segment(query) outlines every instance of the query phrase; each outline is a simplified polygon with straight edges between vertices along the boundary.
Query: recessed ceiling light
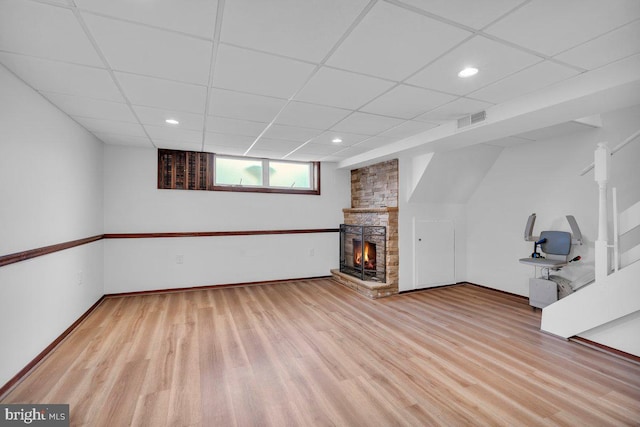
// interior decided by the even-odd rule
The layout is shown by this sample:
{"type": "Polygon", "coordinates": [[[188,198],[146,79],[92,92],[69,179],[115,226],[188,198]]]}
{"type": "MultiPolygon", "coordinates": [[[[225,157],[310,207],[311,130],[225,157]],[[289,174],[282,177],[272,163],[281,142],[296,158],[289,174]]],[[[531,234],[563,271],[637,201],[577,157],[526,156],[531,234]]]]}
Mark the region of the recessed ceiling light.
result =
{"type": "Polygon", "coordinates": [[[470,77],[478,73],[478,69],[473,67],[467,67],[459,72],[458,75],[461,78],[465,78],[470,77]]]}
{"type": "Polygon", "coordinates": [[[179,121],[174,119],[166,119],[165,122],[169,124],[175,125],[179,124],[179,121]]]}
{"type": "Polygon", "coordinates": [[[332,138],[332,143],[337,144],[341,143],[342,141],[342,139],[338,138],[334,138],[333,140],[332,138]]]}

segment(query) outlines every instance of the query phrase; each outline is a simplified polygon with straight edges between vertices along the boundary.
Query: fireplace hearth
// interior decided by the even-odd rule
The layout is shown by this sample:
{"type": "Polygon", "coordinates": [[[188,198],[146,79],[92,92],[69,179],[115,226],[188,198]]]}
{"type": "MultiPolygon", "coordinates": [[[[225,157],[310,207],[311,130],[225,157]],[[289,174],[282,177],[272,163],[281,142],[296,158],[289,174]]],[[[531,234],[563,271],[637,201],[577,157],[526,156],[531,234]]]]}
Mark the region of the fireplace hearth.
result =
{"type": "Polygon", "coordinates": [[[363,280],[372,281],[382,283],[386,282],[386,226],[373,226],[340,224],[340,272],[344,273],[363,280]]]}

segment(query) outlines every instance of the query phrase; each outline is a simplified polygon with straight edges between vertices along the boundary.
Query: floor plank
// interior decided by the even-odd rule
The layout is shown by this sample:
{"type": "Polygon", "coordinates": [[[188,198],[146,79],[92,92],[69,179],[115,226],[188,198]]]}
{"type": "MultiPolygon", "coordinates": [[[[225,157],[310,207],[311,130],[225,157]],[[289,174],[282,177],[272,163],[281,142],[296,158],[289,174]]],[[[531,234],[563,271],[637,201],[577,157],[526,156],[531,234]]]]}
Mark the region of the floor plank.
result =
{"type": "Polygon", "coordinates": [[[2,403],[70,403],[72,425],[200,426],[401,425],[640,425],[640,365],[539,332],[540,316],[520,298],[467,284],[416,292],[372,301],[326,278],[266,285],[108,298],[5,398],[2,403]]]}

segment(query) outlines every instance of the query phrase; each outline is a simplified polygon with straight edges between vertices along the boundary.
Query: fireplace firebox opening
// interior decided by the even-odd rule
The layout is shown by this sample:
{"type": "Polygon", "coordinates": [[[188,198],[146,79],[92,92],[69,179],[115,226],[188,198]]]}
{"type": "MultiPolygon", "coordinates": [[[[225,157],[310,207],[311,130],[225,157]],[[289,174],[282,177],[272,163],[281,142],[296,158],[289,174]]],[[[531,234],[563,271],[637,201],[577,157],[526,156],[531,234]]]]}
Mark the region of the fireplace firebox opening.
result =
{"type": "Polygon", "coordinates": [[[376,270],[376,244],[365,240],[365,246],[363,252],[361,240],[353,239],[353,245],[354,267],[361,267],[364,261],[364,270],[376,270]]]}
{"type": "Polygon", "coordinates": [[[340,227],[340,271],[358,278],[362,280],[366,280],[386,283],[386,227],[382,226],[367,226],[342,224],[340,227]]]}

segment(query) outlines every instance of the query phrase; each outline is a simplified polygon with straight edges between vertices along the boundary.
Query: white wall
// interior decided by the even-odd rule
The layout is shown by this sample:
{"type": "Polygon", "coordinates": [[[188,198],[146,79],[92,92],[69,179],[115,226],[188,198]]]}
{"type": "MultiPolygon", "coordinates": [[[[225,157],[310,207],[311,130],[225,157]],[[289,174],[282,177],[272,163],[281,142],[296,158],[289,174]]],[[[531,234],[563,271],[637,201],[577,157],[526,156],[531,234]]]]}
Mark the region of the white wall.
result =
{"type": "MultiPolygon", "coordinates": [[[[3,184],[0,188],[0,255],[4,255],[101,234],[103,233],[102,204],[102,145],[99,141],[0,65],[0,174],[3,184]]],[[[8,381],[66,329],[103,295],[103,244],[99,241],[87,245],[13,264],[0,268],[0,340],[2,347],[0,354],[0,387],[8,381]]]]}
{"type": "MultiPolygon", "coordinates": [[[[105,233],[125,233],[258,230],[336,228],[342,221],[342,209],[350,206],[350,173],[346,170],[336,170],[334,164],[322,163],[321,196],[305,195],[167,190],[157,190],[157,150],[109,146],[105,146],[105,209],[104,213],[105,233]]],[[[321,276],[328,275],[330,269],[338,266],[338,233],[313,234],[178,238],[106,240],[105,245],[105,293],[116,293],[144,290],[321,276]],[[179,255],[183,255],[183,264],[178,264],[176,260],[179,255]]]]}
{"type": "MultiPolygon", "coordinates": [[[[414,188],[420,188],[415,186],[416,177],[414,168],[419,167],[414,162],[414,156],[401,156],[399,160],[399,250],[400,257],[399,264],[399,291],[414,290],[416,281],[415,274],[416,262],[414,258],[414,222],[422,220],[453,220],[455,236],[455,282],[464,281],[466,277],[466,208],[465,204],[443,203],[410,202],[411,194],[414,188]]],[[[439,182],[439,185],[447,186],[447,182],[439,182]]]]}
{"type": "MultiPolygon", "coordinates": [[[[592,129],[561,137],[512,146],[504,149],[496,162],[468,203],[467,273],[469,281],[524,296],[528,296],[528,279],[534,275],[533,268],[519,263],[517,259],[529,256],[533,248],[532,242],[524,242],[523,235],[527,217],[535,211],[537,218],[534,233],[549,229],[571,231],[564,215],[574,215],[581,229],[586,245],[574,248],[573,255],[582,255],[583,261],[564,269],[560,274],[570,279],[575,279],[593,269],[593,247],[597,232],[597,186],[593,179],[593,172],[581,177],[580,172],[593,161],[593,153],[598,141],[608,141],[613,147],[640,128],[640,106],[604,114],[602,128],[592,129]]],[[[640,199],[640,169],[637,165],[640,158],[640,143],[636,141],[612,157],[611,185],[617,187],[620,210],[624,209],[640,199]]]]}

